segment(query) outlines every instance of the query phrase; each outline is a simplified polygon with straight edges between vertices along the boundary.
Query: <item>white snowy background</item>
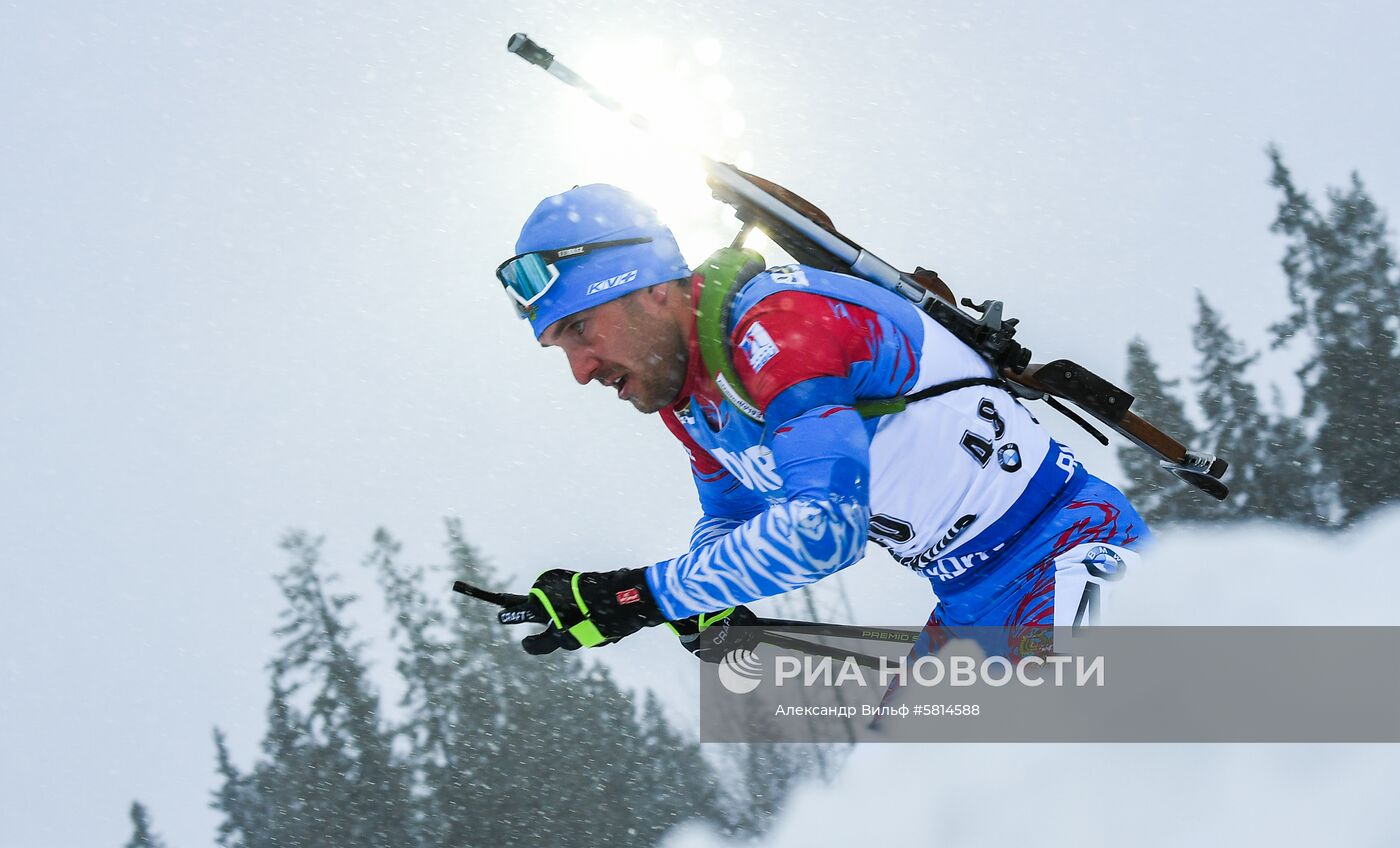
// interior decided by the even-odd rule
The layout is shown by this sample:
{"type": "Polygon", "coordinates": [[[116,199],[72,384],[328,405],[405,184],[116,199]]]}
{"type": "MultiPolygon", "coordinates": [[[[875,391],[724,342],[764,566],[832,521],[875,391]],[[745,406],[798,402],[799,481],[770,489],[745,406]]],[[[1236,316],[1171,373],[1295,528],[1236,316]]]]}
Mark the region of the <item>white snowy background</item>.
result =
{"type": "MultiPolygon", "coordinates": [[[[1029,844],[1070,848],[1281,845],[1392,846],[1400,842],[1400,814],[1393,797],[1400,780],[1400,750],[1394,745],[1334,744],[889,744],[858,747],[831,785],[813,780],[795,794],[761,845],[786,848],[832,845],[991,846],[1029,844]]],[[[1392,508],[1340,539],[1265,524],[1227,530],[1201,528],[1165,537],[1125,583],[1109,623],[1140,625],[1396,625],[1398,618],[1392,600],[1400,590],[1393,552],[1400,537],[1400,510],[1392,508]]],[[[673,831],[666,848],[704,848],[733,844],[699,825],[673,831]]]]}
{"type": "MultiPolygon", "coordinates": [[[[1126,341],[1140,332],[1173,377],[1188,373],[1196,287],[1255,345],[1286,309],[1264,147],[1274,141],[1313,196],[1358,170],[1384,208],[1400,200],[1400,117],[1393,106],[1400,14],[1391,3],[773,3],[165,2],[0,5],[0,398],[0,847],[121,844],[130,800],[140,798],[173,848],[213,844],[213,725],[228,731],[236,760],[249,762],[261,735],[284,528],[327,534],[327,556],[376,602],[356,564],[381,524],[405,540],[408,559],[439,560],[443,516],[460,516],[472,541],[521,581],[547,567],[608,568],[654,562],[684,544],[695,507],[683,456],[662,428],[598,388],[574,386],[557,351],[540,352],[490,276],[536,200],[580,182],[616,181],[656,201],[694,261],[733,233],[692,170],[503,49],[508,34],[524,29],[567,62],[669,121],[671,132],[783,183],[823,206],[847,233],[897,265],[936,267],[961,295],[1003,298],[1033,350],[1073,357],[1121,379],[1126,341]]],[[[940,746],[859,750],[836,786],[799,795],[774,838],[782,844],[867,840],[971,846],[1021,839],[1064,845],[1281,842],[1394,845],[1400,830],[1390,793],[1400,775],[1400,749],[1371,746],[940,746]]],[[[1390,513],[1337,540],[1269,527],[1169,536],[1135,584],[1128,613],[1158,622],[1400,623],[1390,609],[1400,517],[1390,513]]],[[[843,576],[862,616],[900,624],[928,612],[923,588],[879,556],[843,576]]],[[[659,685],[684,716],[694,670],[660,632],[607,652],[624,682],[659,685]]],[[[1093,470],[1117,479],[1113,455],[1057,425],[1093,470]]],[[[1288,382],[1290,363],[1266,358],[1259,376],[1288,382]]],[[[709,844],[699,831],[677,835],[675,845],[709,844]]]]}

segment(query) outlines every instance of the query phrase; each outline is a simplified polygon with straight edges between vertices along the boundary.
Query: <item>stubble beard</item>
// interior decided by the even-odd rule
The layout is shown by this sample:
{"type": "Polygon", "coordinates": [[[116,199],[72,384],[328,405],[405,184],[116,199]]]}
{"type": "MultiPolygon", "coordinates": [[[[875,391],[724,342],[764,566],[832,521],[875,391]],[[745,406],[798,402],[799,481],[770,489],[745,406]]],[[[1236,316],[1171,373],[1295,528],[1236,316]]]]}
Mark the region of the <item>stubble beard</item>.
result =
{"type": "Polygon", "coordinates": [[[653,354],[648,360],[650,369],[644,385],[638,387],[641,391],[635,391],[629,402],[642,414],[655,413],[675,403],[684,384],[688,365],[688,351],[679,330],[672,331],[666,353],[653,354]]]}

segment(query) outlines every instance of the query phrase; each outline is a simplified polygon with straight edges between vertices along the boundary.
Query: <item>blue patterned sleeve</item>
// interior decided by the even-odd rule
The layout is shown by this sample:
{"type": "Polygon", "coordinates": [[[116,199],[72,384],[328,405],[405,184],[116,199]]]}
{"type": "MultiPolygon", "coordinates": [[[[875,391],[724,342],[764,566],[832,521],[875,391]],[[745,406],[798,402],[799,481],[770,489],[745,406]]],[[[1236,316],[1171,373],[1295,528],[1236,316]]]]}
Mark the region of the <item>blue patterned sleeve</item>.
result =
{"type": "MultiPolygon", "coordinates": [[[[647,577],[654,598],[668,618],[676,619],[782,594],[821,579],[858,561],[864,554],[869,517],[869,436],[860,416],[846,403],[816,405],[775,427],[770,441],[773,458],[787,497],[740,522],[737,515],[708,515],[696,527],[690,552],[650,566],[647,577]]],[[[805,392],[798,406],[808,406],[815,396],[809,387],[793,386],[805,392]]],[[[844,393],[835,381],[818,394],[844,393]]],[[[779,395],[770,408],[790,409],[779,395]]]]}
{"type": "Polygon", "coordinates": [[[759,494],[743,487],[729,472],[721,470],[712,475],[705,475],[693,470],[694,480],[703,513],[692,531],[688,550],[694,552],[715,543],[751,518],[764,510],[766,502],[759,494]]]}

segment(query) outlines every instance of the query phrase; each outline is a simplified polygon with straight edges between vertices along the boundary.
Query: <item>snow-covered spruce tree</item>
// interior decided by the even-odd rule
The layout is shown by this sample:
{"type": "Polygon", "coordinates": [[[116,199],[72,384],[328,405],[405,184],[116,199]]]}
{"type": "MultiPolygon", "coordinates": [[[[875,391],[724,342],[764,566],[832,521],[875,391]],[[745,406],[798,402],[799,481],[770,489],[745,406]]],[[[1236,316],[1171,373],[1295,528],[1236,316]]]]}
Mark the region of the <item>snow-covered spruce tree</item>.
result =
{"type": "Polygon", "coordinates": [[[132,835],[123,848],[165,848],[165,843],[153,832],[149,815],[145,807],[141,803],[133,801],[130,810],[130,816],[133,827],[132,835]]]}
{"type": "MultiPolygon", "coordinates": [[[[786,746],[783,756],[745,756],[736,761],[743,764],[746,783],[757,790],[750,796],[755,804],[764,804],[760,796],[771,795],[779,801],[786,797],[787,788],[801,777],[814,777],[824,780],[832,779],[848,756],[858,731],[859,721],[843,718],[843,737],[841,741],[786,746]],[[762,769],[779,769],[772,773],[750,771],[750,767],[762,769]]],[[[852,621],[855,615],[849,598],[836,581],[824,581],[816,585],[808,585],[769,601],[779,618],[829,622],[852,621]]],[[[809,704],[808,693],[800,688],[795,696],[802,707],[809,704]]],[[[846,705],[839,691],[836,695],[838,704],[846,705]]],[[[769,813],[764,813],[757,821],[766,821],[769,813]]]]}
{"type": "Polygon", "coordinates": [[[1267,518],[1302,524],[1322,523],[1317,502],[1316,467],[1300,427],[1281,414],[1277,419],[1264,413],[1254,385],[1246,375],[1260,354],[1247,352],[1244,344],[1231,334],[1221,315],[1197,292],[1198,319],[1193,329],[1193,342],[1200,357],[1196,379],[1200,412],[1208,423],[1200,437],[1206,450],[1227,455],[1232,464],[1227,478],[1233,492],[1228,500],[1216,506],[1223,518],[1267,518]]]}
{"type": "MultiPolygon", "coordinates": [[[[635,779],[635,791],[651,798],[647,829],[657,841],[669,829],[688,820],[702,817],[722,829],[732,829],[737,823],[736,811],[740,806],[733,797],[719,791],[716,768],[703,757],[695,741],[682,736],[666,717],[660,700],[649,691],[645,697],[640,718],[640,742],[642,758],[635,779]]],[[[678,656],[681,661],[692,659],[678,656]]]]}
{"type": "MultiPolygon", "coordinates": [[[[269,811],[264,809],[263,798],[257,789],[255,777],[241,773],[233,764],[229,753],[225,734],[216,727],[213,732],[216,751],[216,769],[222,780],[219,788],[215,790],[211,806],[223,814],[218,827],[217,844],[231,848],[267,843],[262,837],[264,824],[269,818],[269,811]]],[[[284,704],[279,698],[273,702],[284,704]]]]}
{"type": "MultiPolygon", "coordinates": [[[[1128,480],[1123,491],[1151,526],[1187,521],[1221,521],[1226,513],[1213,498],[1172,477],[1160,468],[1157,459],[1133,444],[1118,447],[1118,457],[1128,480]]],[[[1140,338],[1134,338],[1128,345],[1127,389],[1135,396],[1133,411],[1189,446],[1199,444],[1199,433],[1187,416],[1183,402],[1177,393],[1178,380],[1163,379],[1147,344],[1140,338]]]]}
{"type": "Polygon", "coordinates": [[[372,848],[415,845],[410,824],[413,814],[408,771],[392,752],[392,735],[380,721],[378,697],[368,680],[362,649],[343,613],[354,597],[328,592],[333,577],[323,578],[319,571],[320,543],[303,533],[290,533],[281,544],[293,561],[278,581],[288,605],[276,634],[284,640],[279,654],[271,664],[271,702],[262,758],[247,775],[240,774],[230,761],[221,737],[217,739],[223,784],[213,804],[226,815],[218,840],[227,848],[372,848]]]}
{"type": "Polygon", "coordinates": [[[1266,433],[1261,439],[1261,445],[1266,452],[1270,470],[1267,483],[1257,494],[1255,501],[1260,514],[1320,527],[1337,527],[1332,506],[1334,488],[1323,473],[1321,459],[1300,417],[1286,413],[1280,391],[1276,385],[1271,388],[1273,413],[1266,433]]]}
{"type": "Polygon", "coordinates": [[[1288,240],[1282,264],[1293,312],[1273,328],[1276,347],[1295,341],[1306,346],[1306,360],[1298,374],[1303,384],[1303,414],[1317,431],[1314,441],[1325,474],[1336,489],[1332,509],[1343,523],[1351,523],[1382,504],[1400,500],[1400,477],[1392,469],[1400,454],[1400,402],[1400,281],[1384,218],[1355,173],[1347,190],[1328,189],[1329,208],[1324,213],[1296,186],[1277,149],[1271,147],[1272,183],[1283,194],[1272,229],[1288,240]]]}
{"type": "Polygon", "coordinates": [[[368,563],[377,573],[393,618],[401,652],[397,667],[406,684],[404,733],[409,739],[417,782],[420,839],[427,845],[488,844],[494,846],[652,846],[674,825],[694,817],[722,823],[715,799],[715,774],[694,743],[672,729],[653,701],[639,714],[635,701],[605,671],[564,652],[542,658],[525,655],[513,636],[498,624],[490,605],[458,599],[446,604],[422,591],[424,584],[447,587],[453,577],[494,588],[495,577],[453,522],[449,524],[450,565],[439,571],[405,567],[396,560],[400,548],[385,532],[378,533],[368,563]]]}
{"type": "MultiPolygon", "coordinates": [[[[739,811],[738,830],[746,834],[761,833],[771,825],[791,792],[800,784],[812,778],[817,770],[811,745],[797,745],[779,742],[757,741],[733,747],[731,755],[741,776],[746,803],[739,811]]],[[[761,733],[761,724],[754,727],[755,733],[761,733]]],[[[777,738],[777,728],[772,728],[773,738],[777,738]]]]}

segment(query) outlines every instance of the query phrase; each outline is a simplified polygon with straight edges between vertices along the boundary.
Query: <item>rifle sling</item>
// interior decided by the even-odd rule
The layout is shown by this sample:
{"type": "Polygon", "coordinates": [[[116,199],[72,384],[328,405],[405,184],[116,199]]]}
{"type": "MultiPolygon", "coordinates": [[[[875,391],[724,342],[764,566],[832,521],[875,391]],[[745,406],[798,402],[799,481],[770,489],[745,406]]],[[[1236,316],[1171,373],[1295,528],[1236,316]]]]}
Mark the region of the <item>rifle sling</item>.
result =
{"type": "MultiPolygon", "coordinates": [[[[740,381],[733,365],[732,352],[727,333],[734,298],[742,286],[765,268],[762,257],[752,250],[728,247],[715,251],[697,270],[702,286],[696,311],[699,346],[706,369],[724,396],[744,415],[757,423],[764,423],[762,414],[740,381]]],[[[1010,391],[1005,380],[999,377],[977,377],[954,380],[934,385],[908,395],[862,400],[855,404],[856,411],[865,419],[899,413],[909,404],[973,386],[988,386],[1010,391]]]]}

